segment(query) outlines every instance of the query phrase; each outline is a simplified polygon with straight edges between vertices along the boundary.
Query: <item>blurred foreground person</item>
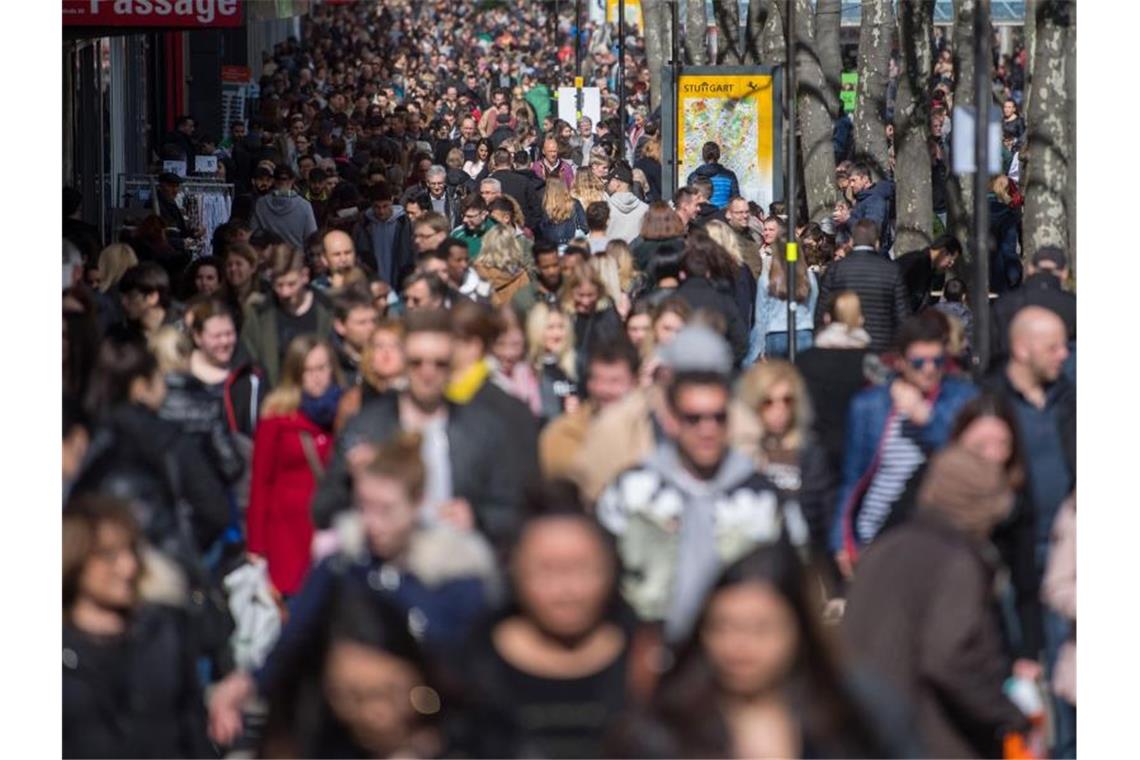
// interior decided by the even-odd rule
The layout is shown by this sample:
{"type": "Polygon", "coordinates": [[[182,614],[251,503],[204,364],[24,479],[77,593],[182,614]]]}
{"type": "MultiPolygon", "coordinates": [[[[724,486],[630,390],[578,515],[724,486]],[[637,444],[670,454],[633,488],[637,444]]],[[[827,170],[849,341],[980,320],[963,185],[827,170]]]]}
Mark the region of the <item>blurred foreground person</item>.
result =
{"type": "Polygon", "coordinates": [[[509,563],[514,602],[475,636],[463,663],[472,711],[469,749],[478,757],[584,758],[601,756],[603,735],[626,706],[631,641],[628,614],[616,594],[616,562],[611,541],[595,521],[571,508],[552,509],[548,501],[545,512],[530,519],[522,529],[509,563]]]}
{"type": "Polygon", "coordinates": [[[165,604],[147,603],[140,592],[143,573],[140,530],[126,503],[95,496],[82,497],[69,504],[63,515],[63,624],[62,757],[215,757],[207,738],[205,713],[185,617],[172,598],[165,604]]]}
{"type": "Polygon", "coordinates": [[[929,757],[998,757],[1007,735],[1028,731],[1029,721],[1002,691],[1009,667],[1003,652],[993,596],[994,567],[987,541],[992,531],[1010,513],[1014,496],[1004,467],[955,444],[933,458],[919,494],[916,514],[904,524],[886,533],[861,559],[848,597],[843,625],[852,656],[912,706],[916,727],[929,757]]]}
{"type": "Polygon", "coordinates": [[[490,605],[497,593],[497,572],[490,547],[476,533],[447,526],[425,527],[421,515],[428,475],[420,452],[423,439],[417,434],[401,434],[375,449],[374,457],[354,468],[353,509],[336,520],[336,551],[313,568],[302,590],[290,606],[288,623],[262,668],[253,675],[237,670],[216,687],[210,701],[211,737],[220,744],[228,745],[241,733],[241,705],[255,694],[273,698],[299,662],[308,659],[307,647],[325,624],[329,597],[354,588],[397,605],[410,631],[430,651],[443,658],[468,636],[471,625],[490,605]]]}
{"type": "Polygon", "coordinates": [[[757,549],[726,569],[705,601],[696,626],[657,686],[646,716],[626,723],[615,737],[615,756],[645,757],[766,758],[839,757],[917,757],[905,726],[890,718],[893,705],[856,698],[854,688],[837,663],[816,612],[820,602],[792,547],[780,542],[757,549]]]}
{"type": "Polygon", "coordinates": [[[281,758],[412,757],[435,757],[441,754],[440,736],[436,726],[442,708],[440,694],[430,685],[427,665],[400,607],[361,588],[345,586],[338,589],[324,601],[319,627],[292,661],[269,700],[269,716],[259,756],[281,758]]]}

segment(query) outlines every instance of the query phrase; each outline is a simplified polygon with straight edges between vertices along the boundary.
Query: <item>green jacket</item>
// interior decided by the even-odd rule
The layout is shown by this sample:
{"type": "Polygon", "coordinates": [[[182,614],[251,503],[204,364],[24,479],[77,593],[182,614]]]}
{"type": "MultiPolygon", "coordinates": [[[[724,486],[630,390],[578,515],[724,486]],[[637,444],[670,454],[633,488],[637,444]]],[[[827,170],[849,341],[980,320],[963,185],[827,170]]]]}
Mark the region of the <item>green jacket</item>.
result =
{"type": "MultiPolygon", "coordinates": [[[[247,307],[241,331],[240,344],[250,360],[254,362],[264,369],[267,380],[271,388],[276,386],[280,377],[282,349],[279,345],[277,322],[278,311],[276,298],[271,296],[259,304],[247,307]]],[[[312,308],[316,310],[317,318],[317,335],[327,340],[332,330],[332,308],[326,296],[314,290],[312,308]]]]}
{"type": "Polygon", "coordinates": [[[524,99],[532,106],[535,112],[536,120],[536,124],[541,126],[544,120],[551,112],[551,93],[547,85],[540,83],[533,87],[524,95],[524,99]]]}
{"type": "Polygon", "coordinates": [[[477,258],[481,250],[482,236],[492,228],[495,222],[488,218],[484,222],[476,231],[469,230],[465,224],[462,224],[451,232],[450,236],[464,242],[468,246],[469,258],[472,261],[477,258]]]}

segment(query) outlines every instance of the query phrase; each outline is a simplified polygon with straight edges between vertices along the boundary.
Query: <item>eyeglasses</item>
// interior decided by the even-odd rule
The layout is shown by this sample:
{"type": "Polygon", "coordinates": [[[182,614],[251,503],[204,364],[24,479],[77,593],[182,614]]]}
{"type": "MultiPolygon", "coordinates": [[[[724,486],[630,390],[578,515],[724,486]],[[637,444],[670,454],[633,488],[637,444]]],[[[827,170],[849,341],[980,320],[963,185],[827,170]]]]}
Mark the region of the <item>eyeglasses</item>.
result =
{"type": "Polygon", "coordinates": [[[932,363],[935,369],[942,369],[944,365],[944,356],[939,356],[935,357],[921,357],[910,359],[908,361],[913,370],[921,370],[928,363],[932,363]]]}
{"type": "Polygon", "coordinates": [[[791,406],[795,400],[793,396],[782,396],[780,397],[771,397],[763,399],[760,403],[761,408],[769,408],[777,404],[784,406],[791,406]]]}
{"type": "Polygon", "coordinates": [[[407,363],[410,368],[418,369],[426,365],[431,366],[439,370],[448,370],[451,366],[451,359],[436,359],[432,360],[420,357],[408,357],[407,363]]]}
{"type": "Polygon", "coordinates": [[[682,423],[687,426],[692,427],[698,426],[702,421],[714,421],[718,426],[722,426],[726,425],[728,417],[727,411],[719,411],[719,412],[699,414],[701,413],[679,413],[678,415],[682,423]]]}

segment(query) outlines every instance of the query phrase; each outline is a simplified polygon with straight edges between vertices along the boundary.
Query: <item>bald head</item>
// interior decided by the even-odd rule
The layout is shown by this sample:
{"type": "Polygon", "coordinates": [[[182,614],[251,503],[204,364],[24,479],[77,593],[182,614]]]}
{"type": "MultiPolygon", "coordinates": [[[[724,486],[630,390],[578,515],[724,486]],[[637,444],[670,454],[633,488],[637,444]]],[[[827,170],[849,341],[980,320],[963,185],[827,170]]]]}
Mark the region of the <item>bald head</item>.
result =
{"type": "Polygon", "coordinates": [[[1051,383],[1057,379],[1068,356],[1067,333],[1063,320],[1053,312],[1040,306],[1028,306],[1017,312],[1010,325],[1009,334],[1011,363],[1029,372],[1039,384],[1051,383]]]}
{"type": "Polygon", "coordinates": [[[356,255],[352,238],[345,232],[337,230],[327,232],[323,239],[323,254],[326,265],[332,274],[349,272],[356,264],[356,255]]]}

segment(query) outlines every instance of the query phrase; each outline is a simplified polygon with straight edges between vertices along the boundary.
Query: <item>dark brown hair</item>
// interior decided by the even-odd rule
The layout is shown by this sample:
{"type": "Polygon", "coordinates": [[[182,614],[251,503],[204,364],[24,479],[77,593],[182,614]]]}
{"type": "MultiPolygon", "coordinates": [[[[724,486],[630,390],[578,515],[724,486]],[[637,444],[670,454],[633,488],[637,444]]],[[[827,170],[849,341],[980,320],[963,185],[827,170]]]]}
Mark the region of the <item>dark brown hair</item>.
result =
{"type": "Polygon", "coordinates": [[[679,215],[669,204],[663,201],[656,201],[650,205],[643,218],[641,230],[641,236],[643,240],[658,240],[683,236],[685,232],[684,225],[679,215]]]}
{"type": "MultiPolygon", "coordinates": [[[[141,533],[137,522],[126,503],[104,496],[92,494],[77,497],[70,501],[63,512],[62,531],[62,606],[65,613],[77,600],[82,573],[97,549],[98,530],[104,525],[112,525],[126,531],[141,569],[141,558],[139,544],[141,533]]],[[[141,570],[136,579],[136,586],[142,575],[141,570]]]]}

